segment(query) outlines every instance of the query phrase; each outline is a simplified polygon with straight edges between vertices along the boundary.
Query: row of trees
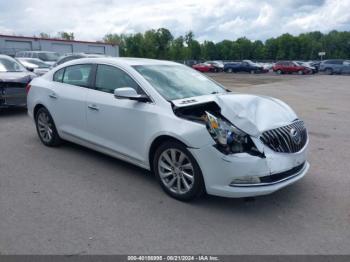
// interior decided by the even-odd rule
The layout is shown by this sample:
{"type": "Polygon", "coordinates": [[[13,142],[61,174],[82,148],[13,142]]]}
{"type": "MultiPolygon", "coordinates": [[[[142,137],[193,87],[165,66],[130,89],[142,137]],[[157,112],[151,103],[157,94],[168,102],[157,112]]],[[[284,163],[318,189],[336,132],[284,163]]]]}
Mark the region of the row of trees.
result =
{"type": "Polygon", "coordinates": [[[39,34],[39,37],[48,39],[52,38],[53,39],[72,40],[76,39],[75,38],[74,33],[72,32],[58,32],[57,35],[53,36],[50,35],[50,34],[42,32],[42,33],[39,34]]]}
{"type": "Polygon", "coordinates": [[[224,40],[217,43],[210,41],[204,41],[202,44],[195,40],[193,32],[189,32],[183,36],[175,38],[169,30],[164,28],[154,30],[149,30],[144,33],[128,34],[106,34],[103,41],[107,43],[119,45],[121,56],[141,57],[162,59],[179,60],[183,60],[192,59],[197,60],[201,59],[208,60],[239,60],[243,59],[262,60],[283,60],[281,59],[295,60],[299,59],[306,60],[313,60],[319,58],[318,53],[323,51],[327,53],[326,57],[331,58],[350,58],[350,32],[344,32],[332,31],[326,34],[316,31],[295,36],[288,34],[284,34],[276,38],[272,38],[268,39],[264,42],[259,40],[253,41],[243,37],[233,41],[229,40],[224,40]]]}

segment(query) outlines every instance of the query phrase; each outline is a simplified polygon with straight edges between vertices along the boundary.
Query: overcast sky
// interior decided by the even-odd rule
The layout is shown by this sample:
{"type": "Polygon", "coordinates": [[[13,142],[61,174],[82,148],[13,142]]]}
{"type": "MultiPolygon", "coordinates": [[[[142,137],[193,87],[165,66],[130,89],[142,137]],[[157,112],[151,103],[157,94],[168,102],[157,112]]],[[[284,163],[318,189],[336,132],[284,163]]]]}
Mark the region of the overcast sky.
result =
{"type": "Polygon", "coordinates": [[[54,35],[59,31],[75,32],[76,39],[85,40],[99,40],[107,33],[129,33],[142,32],[153,28],[166,27],[176,36],[182,35],[191,29],[199,41],[208,40],[219,41],[225,39],[235,39],[244,35],[253,40],[259,39],[264,40],[270,37],[274,37],[286,32],[293,34],[316,30],[327,32],[334,29],[339,30],[350,30],[350,0],[272,0],[268,1],[250,0],[182,0],[165,1],[157,0],[132,0],[126,1],[111,0],[0,0],[0,34],[38,35],[41,31],[54,35]]]}

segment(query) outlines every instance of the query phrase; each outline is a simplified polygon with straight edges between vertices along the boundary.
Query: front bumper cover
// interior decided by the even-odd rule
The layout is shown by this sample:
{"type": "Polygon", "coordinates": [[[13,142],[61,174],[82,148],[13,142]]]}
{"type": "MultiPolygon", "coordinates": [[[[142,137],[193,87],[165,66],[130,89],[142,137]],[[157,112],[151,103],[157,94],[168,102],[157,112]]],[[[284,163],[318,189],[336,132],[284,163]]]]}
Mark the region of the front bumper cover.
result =
{"type": "Polygon", "coordinates": [[[308,142],[303,149],[296,153],[277,153],[264,146],[264,150],[265,158],[244,153],[228,155],[224,155],[212,146],[207,146],[200,149],[189,149],[196,159],[200,166],[202,171],[207,193],[213,195],[236,198],[243,197],[249,197],[270,194],[299,180],[306,174],[310,166],[306,160],[307,148],[308,142]],[[241,184],[237,185],[232,183],[236,178],[255,177],[260,179],[262,183],[252,184],[241,184]],[[279,180],[277,175],[281,175],[279,180]]]}

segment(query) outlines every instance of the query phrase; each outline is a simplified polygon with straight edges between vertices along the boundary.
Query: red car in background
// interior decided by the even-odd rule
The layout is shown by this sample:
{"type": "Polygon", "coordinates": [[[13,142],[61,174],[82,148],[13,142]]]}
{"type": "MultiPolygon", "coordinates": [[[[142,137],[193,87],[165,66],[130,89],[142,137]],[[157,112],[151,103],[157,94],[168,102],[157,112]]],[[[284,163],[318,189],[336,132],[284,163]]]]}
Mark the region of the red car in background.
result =
{"type": "Polygon", "coordinates": [[[200,64],[196,64],[192,66],[192,68],[198,71],[203,72],[214,72],[216,68],[213,65],[201,63],[200,64]]]}
{"type": "Polygon", "coordinates": [[[279,74],[289,73],[289,74],[293,73],[297,73],[301,75],[304,74],[308,74],[312,73],[312,70],[310,68],[303,66],[291,61],[278,61],[273,67],[273,71],[279,74]]]}

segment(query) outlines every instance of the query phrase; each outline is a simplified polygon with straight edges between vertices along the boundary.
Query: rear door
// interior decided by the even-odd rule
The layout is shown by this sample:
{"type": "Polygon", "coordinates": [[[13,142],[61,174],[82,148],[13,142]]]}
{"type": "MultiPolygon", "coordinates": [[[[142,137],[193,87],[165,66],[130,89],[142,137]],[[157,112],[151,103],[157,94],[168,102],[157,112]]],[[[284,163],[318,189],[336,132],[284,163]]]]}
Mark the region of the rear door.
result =
{"type": "Polygon", "coordinates": [[[294,73],[298,71],[300,69],[296,66],[298,65],[296,65],[292,62],[288,62],[287,64],[288,70],[288,72],[294,73]]]}
{"type": "Polygon", "coordinates": [[[53,84],[49,94],[48,94],[50,102],[50,113],[52,114],[58,129],[66,135],[68,135],[79,138],[86,138],[86,97],[88,88],[91,86],[94,66],[91,64],[82,64],[80,65],[75,65],[66,67],[56,72],[53,79],[53,84]]]}
{"type": "Polygon", "coordinates": [[[245,62],[242,62],[240,67],[240,71],[246,72],[250,72],[250,67],[249,63],[245,62]]]}

